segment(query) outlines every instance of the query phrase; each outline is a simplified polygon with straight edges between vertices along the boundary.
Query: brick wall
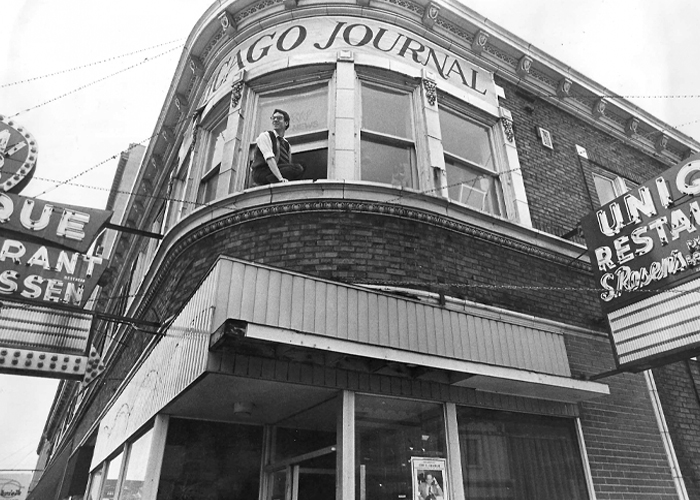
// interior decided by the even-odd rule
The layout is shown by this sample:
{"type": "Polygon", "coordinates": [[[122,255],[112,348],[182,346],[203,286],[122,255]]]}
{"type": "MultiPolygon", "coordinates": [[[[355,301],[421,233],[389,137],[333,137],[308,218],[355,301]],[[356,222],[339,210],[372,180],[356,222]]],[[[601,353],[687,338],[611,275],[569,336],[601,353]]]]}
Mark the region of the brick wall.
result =
{"type": "MultiPolygon", "coordinates": [[[[610,395],[580,404],[580,416],[594,483],[598,500],[619,499],[652,500],[666,498],[678,498],[674,486],[670,469],[643,374],[631,374],[627,373],[601,379],[610,389],[610,395]]],[[[573,376],[581,374],[592,375],[610,370],[615,367],[610,344],[606,337],[595,338],[578,335],[568,335],[566,341],[573,376]]]]}
{"type": "Polygon", "coordinates": [[[653,370],[655,380],[664,411],[666,420],[689,496],[693,499],[700,499],[700,404],[697,391],[700,390],[700,366],[696,360],[689,360],[674,363],[653,370]]]}
{"type": "Polygon", "coordinates": [[[582,217],[599,205],[591,173],[596,172],[622,177],[637,184],[641,183],[666,170],[668,166],[654,158],[628,146],[625,142],[605,134],[577,117],[563,112],[553,105],[506,82],[497,81],[504,87],[506,98],[501,101],[502,106],[510,110],[513,116],[515,138],[525,184],[534,227],[553,234],[561,235],[574,228],[582,217]],[[537,135],[537,127],[546,128],[552,135],[554,150],[544,147],[537,135]],[[589,160],[580,158],[576,152],[576,145],[582,146],[588,151],[589,160]]]}

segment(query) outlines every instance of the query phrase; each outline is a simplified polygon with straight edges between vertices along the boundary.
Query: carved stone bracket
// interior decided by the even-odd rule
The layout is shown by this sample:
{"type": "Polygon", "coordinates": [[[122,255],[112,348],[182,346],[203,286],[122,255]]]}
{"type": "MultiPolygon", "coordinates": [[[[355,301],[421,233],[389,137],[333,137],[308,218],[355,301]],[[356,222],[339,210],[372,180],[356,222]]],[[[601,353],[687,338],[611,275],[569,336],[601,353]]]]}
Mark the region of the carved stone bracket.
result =
{"type": "Polygon", "coordinates": [[[521,57],[518,63],[516,71],[519,76],[524,77],[528,76],[532,67],[533,59],[529,56],[526,55],[521,57]]]}
{"type": "Polygon", "coordinates": [[[218,17],[218,18],[225,33],[230,37],[236,36],[237,29],[232,15],[227,11],[223,11],[218,17]]]}
{"type": "Polygon", "coordinates": [[[513,124],[512,120],[504,116],[500,118],[500,119],[508,142],[512,143],[514,140],[514,135],[513,124]]]}
{"type": "Polygon", "coordinates": [[[474,37],[471,47],[473,51],[478,53],[482,52],[485,48],[488,42],[490,35],[486,32],[482,30],[479,30],[474,37]]]}
{"type": "Polygon", "coordinates": [[[161,129],[161,136],[165,141],[169,143],[172,141],[173,137],[173,130],[172,128],[167,126],[163,126],[161,129]]]}
{"type": "Polygon", "coordinates": [[[189,63],[189,67],[190,69],[196,77],[201,77],[204,72],[204,68],[199,58],[195,56],[190,56],[189,63]]]}
{"type": "Polygon", "coordinates": [[[629,137],[631,137],[637,134],[638,129],[639,121],[640,120],[635,117],[630,117],[625,124],[625,134],[629,137]]]}
{"type": "Polygon", "coordinates": [[[422,80],[426,95],[426,99],[431,106],[435,105],[437,101],[437,86],[435,82],[427,79],[422,80]]]}
{"type": "Polygon", "coordinates": [[[176,94],[174,101],[175,106],[180,113],[184,113],[186,110],[188,106],[188,102],[186,98],[181,94],[176,94]]]}
{"type": "Polygon", "coordinates": [[[593,104],[592,109],[592,113],[594,118],[598,119],[604,116],[606,107],[606,102],[603,98],[598,98],[593,104]]]}
{"type": "Polygon", "coordinates": [[[440,11],[440,6],[432,1],[426,8],[423,15],[422,21],[424,26],[430,28],[434,25],[438,18],[440,11]]]}
{"type": "Polygon", "coordinates": [[[667,148],[669,137],[665,134],[662,131],[655,141],[654,146],[657,153],[661,153],[667,148]]]}
{"type": "Polygon", "coordinates": [[[573,82],[568,78],[563,78],[558,82],[557,93],[558,97],[563,98],[570,96],[571,87],[573,82]]]}

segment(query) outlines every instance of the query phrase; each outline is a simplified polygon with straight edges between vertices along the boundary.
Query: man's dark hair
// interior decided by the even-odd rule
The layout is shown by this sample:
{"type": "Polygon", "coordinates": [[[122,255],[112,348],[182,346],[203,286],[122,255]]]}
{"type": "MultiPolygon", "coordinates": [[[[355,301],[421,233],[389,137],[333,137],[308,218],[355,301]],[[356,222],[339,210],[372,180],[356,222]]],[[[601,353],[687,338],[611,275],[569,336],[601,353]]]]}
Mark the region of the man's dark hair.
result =
{"type": "Polygon", "coordinates": [[[285,111],[280,109],[275,109],[273,112],[273,116],[275,113],[279,113],[283,115],[285,123],[285,130],[289,128],[290,124],[290,118],[289,114],[285,111]]]}

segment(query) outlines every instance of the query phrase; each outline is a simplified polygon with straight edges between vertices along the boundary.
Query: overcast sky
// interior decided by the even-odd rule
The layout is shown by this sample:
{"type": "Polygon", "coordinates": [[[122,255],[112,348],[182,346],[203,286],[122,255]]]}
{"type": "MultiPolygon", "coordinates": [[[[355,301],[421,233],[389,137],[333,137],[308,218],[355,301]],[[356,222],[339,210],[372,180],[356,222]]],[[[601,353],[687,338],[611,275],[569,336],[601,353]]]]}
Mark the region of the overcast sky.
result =
{"type": "MultiPolygon", "coordinates": [[[[13,116],[33,134],[39,145],[39,159],[35,178],[22,194],[103,209],[119,153],[131,144],[145,141],[152,133],[184,42],[195,22],[210,4],[210,0],[122,0],[116,3],[91,0],[5,0],[2,4],[3,27],[0,31],[0,114],[13,116]],[[74,180],[74,185],[54,189],[50,180],[62,181],[91,168],[91,172],[74,180]],[[39,78],[57,72],[62,74],[39,78]]],[[[686,134],[700,139],[700,101],[698,93],[700,46],[692,40],[700,14],[700,3],[693,0],[558,0],[465,0],[467,6],[618,94],[630,97],[631,101],[686,134]]],[[[35,452],[57,381],[24,377],[0,376],[0,469],[35,467],[35,452]]]]}

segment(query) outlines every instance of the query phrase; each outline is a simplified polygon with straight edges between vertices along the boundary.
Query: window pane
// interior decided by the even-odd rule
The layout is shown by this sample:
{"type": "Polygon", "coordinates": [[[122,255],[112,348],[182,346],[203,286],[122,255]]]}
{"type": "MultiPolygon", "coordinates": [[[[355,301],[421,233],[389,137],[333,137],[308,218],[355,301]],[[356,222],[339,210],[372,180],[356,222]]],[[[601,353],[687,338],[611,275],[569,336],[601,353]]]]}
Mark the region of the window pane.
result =
{"type": "Polygon", "coordinates": [[[440,109],[439,112],[443,150],[480,166],[491,170],[495,169],[490,143],[488,128],[477,124],[444,109],[440,109]]]}
{"type": "Polygon", "coordinates": [[[196,201],[198,203],[205,204],[215,199],[218,185],[220,169],[216,168],[205,178],[201,182],[199,186],[196,201]]]}
{"type": "Polygon", "coordinates": [[[224,120],[211,131],[211,141],[210,145],[211,151],[211,156],[204,173],[205,173],[212,168],[222,163],[223,152],[225,139],[226,120],[224,120]]]}
{"type": "Polygon", "coordinates": [[[446,158],[445,163],[449,198],[479,210],[498,215],[502,213],[498,194],[500,190],[500,184],[497,177],[486,174],[446,158]]]}
{"type": "Polygon", "coordinates": [[[115,497],[116,489],[123,458],[123,452],[110,461],[107,467],[107,472],[101,494],[102,500],[113,500],[115,497]]]}
{"type": "Polygon", "coordinates": [[[259,133],[272,128],[270,119],[274,109],[282,109],[290,114],[290,127],[287,134],[294,135],[327,129],[328,101],[328,92],[327,83],[321,86],[300,88],[285,92],[272,95],[264,95],[260,97],[255,129],[259,133]]]}
{"type": "Polygon", "coordinates": [[[161,500],[188,500],[193,498],[258,499],[258,494],[262,444],[262,426],[253,426],[178,419],[172,418],[169,424],[157,498],[161,500]]]}
{"type": "Polygon", "coordinates": [[[327,179],[328,148],[326,148],[301,152],[294,152],[294,148],[292,148],[293,154],[292,159],[294,163],[298,163],[304,166],[305,170],[301,178],[302,179],[311,179],[315,180],[320,179],[327,179]]]}
{"type": "Polygon", "coordinates": [[[616,198],[614,183],[615,182],[611,179],[593,174],[594,181],[597,194],[601,205],[604,205],[609,202],[616,198]]]}
{"type": "Polygon", "coordinates": [[[86,500],[99,500],[99,493],[101,485],[102,473],[102,467],[93,473],[91,478],[90,489],[86,500]]]}
{"type": "Polygon", "coordinates": [[[361,176],[362,180],[390,184],[396,186],[412,188],[414,184],[411,165],[412,149],[408,147],[402,147],[383,144],[363,139],[361,142],[362,153],[361,166],[361,176]]]}
{"type": "Polygon", "coordinates": [[[442,405],[410,400],[358,395],[355,402],[356,452],[358,470],[356,474],[357,493],[355,498],[370,500],[395,500],[412,498],[411,457],[446,457],[444,414],[442,405]]]}
{"type": "Polygon", "coordinates": [[[411,115],[411,95],[380,90],[368,85],[362,85],[362,128],[375,132],[413,140],[413,129],[411,115]]]}
{"type": "Polygon", "coordinates": [[[458,420],[465,493],[466,500],[476,499],[558,500],[562,499],[581,500],[587,498],[583,469],[577,444],[573,420],[458,407],[458,420]]]}
{"type": "Polygon", "coordinates": [[[153,430],[151,430],[138,439],[131,447],[120,496],[120,500],[140,500],[142,495],[143,486],[145,481],[146,469],[148,459],[153,435],[153,430]]]}

